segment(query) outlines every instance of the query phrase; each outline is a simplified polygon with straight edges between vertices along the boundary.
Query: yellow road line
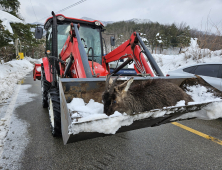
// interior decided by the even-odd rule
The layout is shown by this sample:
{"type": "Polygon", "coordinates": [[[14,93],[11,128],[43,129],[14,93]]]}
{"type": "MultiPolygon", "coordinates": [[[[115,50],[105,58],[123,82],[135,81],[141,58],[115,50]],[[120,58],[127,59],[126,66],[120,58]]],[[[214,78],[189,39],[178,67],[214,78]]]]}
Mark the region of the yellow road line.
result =
{"type": "Polygon", "coordinates": [[[207,135],[203,133],[193,129],[181,124],[176,122],[172,122],[172,124],[184,129],[193,133],[200,136],[212,141],[218,144],[222,145],[222,141],[218,139],[211,136],[207,135]]]}

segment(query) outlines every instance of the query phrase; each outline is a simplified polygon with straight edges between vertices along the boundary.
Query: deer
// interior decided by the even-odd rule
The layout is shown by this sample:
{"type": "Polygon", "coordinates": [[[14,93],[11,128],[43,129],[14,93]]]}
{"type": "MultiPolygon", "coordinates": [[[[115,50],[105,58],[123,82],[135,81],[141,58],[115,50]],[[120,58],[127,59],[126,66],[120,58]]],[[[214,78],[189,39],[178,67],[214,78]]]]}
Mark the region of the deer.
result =
{"type": "Polygon", "coordinates": [[[119,77],[119,76],[112,81],[111,76],[107,76],[106,81],[105,91],[103,93],[102,98],[104,105],[104,113],[109,116],[113,114],[116,111],[130,115],[137,113],[148,111],[155,109],[160,109],[164,107],[175,106],[178,101],[184,100],[186,105],[193,100],[190,96],[177,85],[168,81],[164,79],[151,79],[144,81],[140,83],[135,83],[132,85],[135,77],[131,77],[130,79],[119,85],[115,83],[119,77]]]}

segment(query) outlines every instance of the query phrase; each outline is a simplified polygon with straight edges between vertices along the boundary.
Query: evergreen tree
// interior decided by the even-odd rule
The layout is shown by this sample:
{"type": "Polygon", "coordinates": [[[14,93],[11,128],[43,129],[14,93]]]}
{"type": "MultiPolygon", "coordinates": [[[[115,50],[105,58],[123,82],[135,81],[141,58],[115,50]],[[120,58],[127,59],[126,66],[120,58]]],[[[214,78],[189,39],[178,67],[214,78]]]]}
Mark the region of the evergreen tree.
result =
{"type": "MultiPolygon", "coordinates": [[[[157,47],[159,47],[161,51],[162,50],[166,48],[173,47],[179,47],[181,48],[189,45],[191,36],[190,33],[190,28],[185,23],[181,23],[180,25],[173,24],[169,25],[165,25],[157,23],[151,22],[147,23],[137,24],[134,22],[128,22],[120,21],[122,22],[111,23],[113,24],[108,24],[106,27],[106,33],[114,33],[117,41],[116,42],[116,47],[120,45],[124,42],[129,39],[131,34],[134,32],[139,32],[144,33],[140,36],[147,39],[144,43],[151,48],[152,54],[156,48],[157,47]],[[157,35],[156,37],[157,33],[159,33],[158,36],[157,35]]],[[[111,36],[107,36],[105,39],[109,44],[109,37],[111,36]]]]}
{"type": "Polygon", "coordinates": [[[173,23],[170,27],[170,34],[171,38],[170,39],[172,48],[173,47],[177,47],[178,46],[178,42],[177,38],[178,30],[175,24],[173,23]]]}
{"type": "Polygon", "coordinates": [[[171,40],[170,27],[168,26],[162,26],[161,30],[160,31],[160,35],[163,42],[162,41],[163,48],[168,48],[171,46],[171,42],[170,38],[171,40]]]}
{"type": "Polygon", "coordinates": [[[180,48],[179,53],[181,52],[182,48],[188,46],[190,43],[190,36],[191,38],[190,34],[190,30],[189,26],[187,26],[181,29],[179,29],[178,34],[178,45],[180,48]]]}
{"type": "Polygon", "coordinates": [[[18,38],[20,41],[22,45],[22,52],[31,52],[32,56],[33,57],[35,50],[37,50],[36,48],[43,44],[44,44],[45,41],[42,39],[43,40],[39,40],[35,39],[34,34],[31,30],[32,29],[36,27],[36,25],[27,24],[19,23],[11,23],[11,25],[14,31],[14,39],[18,38]]]}

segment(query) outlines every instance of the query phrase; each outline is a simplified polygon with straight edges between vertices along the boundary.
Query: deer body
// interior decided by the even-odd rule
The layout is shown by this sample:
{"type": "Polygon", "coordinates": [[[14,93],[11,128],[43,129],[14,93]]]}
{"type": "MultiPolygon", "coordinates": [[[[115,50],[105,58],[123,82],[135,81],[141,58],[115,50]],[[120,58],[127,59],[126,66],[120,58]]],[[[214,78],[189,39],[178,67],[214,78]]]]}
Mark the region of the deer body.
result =
{"type": "Polygon", "coordinates": [[[110,115],[117,111],[121,113],[125,113],[130,114],[147,111],[154,109],[160,109],[164,107],[177,105],[175,104],[181,100],[185,100],[185,104],[191,101],[193,101],[191,97],[186,93],[178,86],[163,79],[156,79],[158,80],[152,79],[148,80],[139,84],[131,85],[133,78],[132,78],[120,85],[115,85],[116,80],[109,82],[109,87],[108,84],[103,96],[104,108],[104,112],[108,115],[110,115]]]}

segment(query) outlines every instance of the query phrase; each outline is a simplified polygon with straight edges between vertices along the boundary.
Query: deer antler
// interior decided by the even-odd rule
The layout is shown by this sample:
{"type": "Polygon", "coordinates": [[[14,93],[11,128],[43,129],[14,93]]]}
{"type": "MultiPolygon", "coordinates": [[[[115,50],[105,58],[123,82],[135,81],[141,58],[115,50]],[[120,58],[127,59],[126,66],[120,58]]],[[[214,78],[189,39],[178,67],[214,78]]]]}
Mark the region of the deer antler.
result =
{"type": "Polygon", "coordinates": [[[115,84],[117,80],[120,76],[120,75],[117,77],[116,77],[110,87],[109,92],[111,95],[113,93],[115,84]]]}
{"type": "Polygon", "coordinates": [[[108,91],[109,84],[109,80],[111,76],[108,76],[107,74],[106,81],[105,91],[108,91]]]}
{"type": "Polygon", "coordinates": [[[125,87],[128,82],[135,77],[131,77],[130,79],[126,81],[119,85],[118,84],[118,88],[120,88],[125,87]]]}

